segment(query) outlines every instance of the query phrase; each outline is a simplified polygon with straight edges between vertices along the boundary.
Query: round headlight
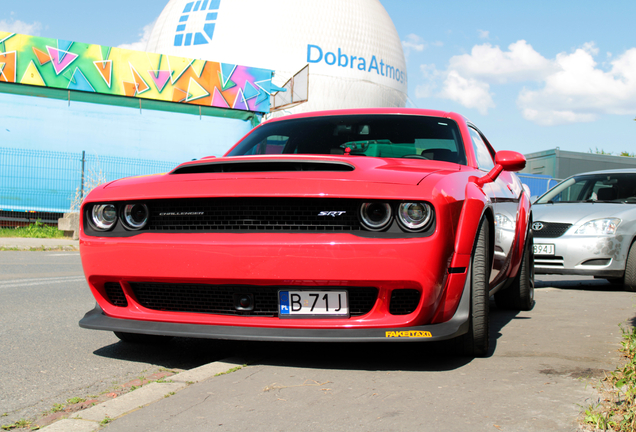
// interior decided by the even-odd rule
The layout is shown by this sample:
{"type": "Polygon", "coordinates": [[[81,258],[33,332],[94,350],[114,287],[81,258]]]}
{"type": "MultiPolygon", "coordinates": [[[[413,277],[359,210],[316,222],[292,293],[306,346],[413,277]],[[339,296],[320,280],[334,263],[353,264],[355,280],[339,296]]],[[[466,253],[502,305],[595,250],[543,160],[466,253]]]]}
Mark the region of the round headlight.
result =
{"type": "Polygon", "coordinates": [[[372,231],[380,231],[387,227],[391,223],[392,213],[391,206],[387,203],[381,203],[376,202],[372,203],[363,203],[360,208],[360,217],[363,224],[366,228],[372,231]]]}
{"type": "Polygon", "coordinates": [[[93,205],[91,217],[92,224],[97,230],[104,231],[110,230],[115,224],[117,219],[117,212],[115,206],[110,204],[93,205]]]}
{"type": "Polygon", "coordinates": [[[422,231],[428,227],[432,219],[432,210],[430,204],[419,202],[414,202],[410,203],[401,203],[398,208],[398,221],[402,228],[408,231],[422,231]]]}
{"type": "Polygon", "coordinates": [[[138,230],[144,227],[148,221],[149,213],[147,206],[144,204],[134,203],[136,204],[129,204],[125,205],[123,212],[123,218],[125,226],[130,229],[134,230],[138,230]]]}

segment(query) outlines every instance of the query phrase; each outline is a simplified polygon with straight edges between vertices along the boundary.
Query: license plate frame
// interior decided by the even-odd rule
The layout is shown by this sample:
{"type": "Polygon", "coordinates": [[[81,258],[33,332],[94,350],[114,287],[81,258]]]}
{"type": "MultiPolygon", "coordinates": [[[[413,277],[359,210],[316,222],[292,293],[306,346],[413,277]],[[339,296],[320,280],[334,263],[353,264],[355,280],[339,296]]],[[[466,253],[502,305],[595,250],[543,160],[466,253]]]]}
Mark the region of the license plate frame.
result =
{"type": "Polygon", "coordinates": [[[539,244],[534,244],[533,247],[533,251],[535,255],[555,256],[555,245],[553,244],[545,244],[541,243],[539,244]]]}
{"type": "Polygon", "coordinates": [[[314,290],[278,290],[278,302],[279,318],[284,319],[333,318],[349,318],[350,314],[347,290],[331,290],[318,289],[314,290]]]}

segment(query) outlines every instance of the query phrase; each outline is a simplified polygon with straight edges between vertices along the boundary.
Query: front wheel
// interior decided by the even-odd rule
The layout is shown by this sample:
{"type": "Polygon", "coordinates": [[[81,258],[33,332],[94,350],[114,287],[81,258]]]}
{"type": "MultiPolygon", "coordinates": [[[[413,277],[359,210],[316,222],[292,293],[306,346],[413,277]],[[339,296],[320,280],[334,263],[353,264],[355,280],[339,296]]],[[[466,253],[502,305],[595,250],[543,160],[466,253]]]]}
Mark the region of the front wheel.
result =
{"type": "Polygon", "coordinates": [[[482,357],[487,355],[489,348],[489,271],[490,264],[489,253],[489,226],[485,219],[480,225],[474,250],[471,262],[471,302],[469,320],[469,329],[467,333],[461,337],[461,347],[464,354],[468,356],[478,357],[482,357]]]}
{"type": "Polygon", "coordinates": [[[532,230],[529,230],[526,240],[520,268],[518,273],[510,286],[496,293],[494,297],[497,307],[504,309],[511,309],[525,311],[531,310],[534,306],[534,266],[533,243],[533,235],[532,230]]]}
{"type": "Polygon", "coordinates": [[[636,289],[636,243],[633,243],[630,249],[626,263],[624,278],[624,284],[625,290],[634,292],[636,289]]]}

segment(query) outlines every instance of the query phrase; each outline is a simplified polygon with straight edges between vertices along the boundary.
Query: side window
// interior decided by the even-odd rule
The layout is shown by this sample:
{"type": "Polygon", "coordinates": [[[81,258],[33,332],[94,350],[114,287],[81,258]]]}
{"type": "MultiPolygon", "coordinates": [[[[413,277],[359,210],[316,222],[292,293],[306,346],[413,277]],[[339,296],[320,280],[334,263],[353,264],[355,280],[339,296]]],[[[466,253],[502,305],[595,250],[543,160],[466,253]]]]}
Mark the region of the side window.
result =
{"type": "Polygon", "coordinates": [[[470,134],[474,152],[476,156],[479,169],[489,171],[494,167],[494,162],[488,148],[482,139],[480,134],[473,128],[469,127],[470,134]]]}

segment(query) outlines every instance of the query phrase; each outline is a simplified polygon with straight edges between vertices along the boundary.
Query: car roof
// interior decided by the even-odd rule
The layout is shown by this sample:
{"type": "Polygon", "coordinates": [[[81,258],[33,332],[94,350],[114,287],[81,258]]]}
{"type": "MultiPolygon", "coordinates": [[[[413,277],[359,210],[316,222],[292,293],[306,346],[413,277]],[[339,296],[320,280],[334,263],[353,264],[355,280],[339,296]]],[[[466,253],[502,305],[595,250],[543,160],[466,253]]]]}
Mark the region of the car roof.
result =
{"type": "Polygon", "coordinates": [[[301,118],[334,116],[355,115],[415,115],[432,117],[455,118],[463,118],[465,122],[469,122],[466,118],[460,114],[445,111],[428,109],[408,108],[360,108],[358,109],[326,110],[322,111],[313,111],[270,118],[262,123],[267,123],[301,118]]]}
{"type": "Polygon", "coordinates": [[[621,168],[623,169],[602,170],[579,173],[570,176],[570,178],[572,177],[586,175],[610,174],[614,174],[629,173],[636,174],[636,168],[621,168]]]}

